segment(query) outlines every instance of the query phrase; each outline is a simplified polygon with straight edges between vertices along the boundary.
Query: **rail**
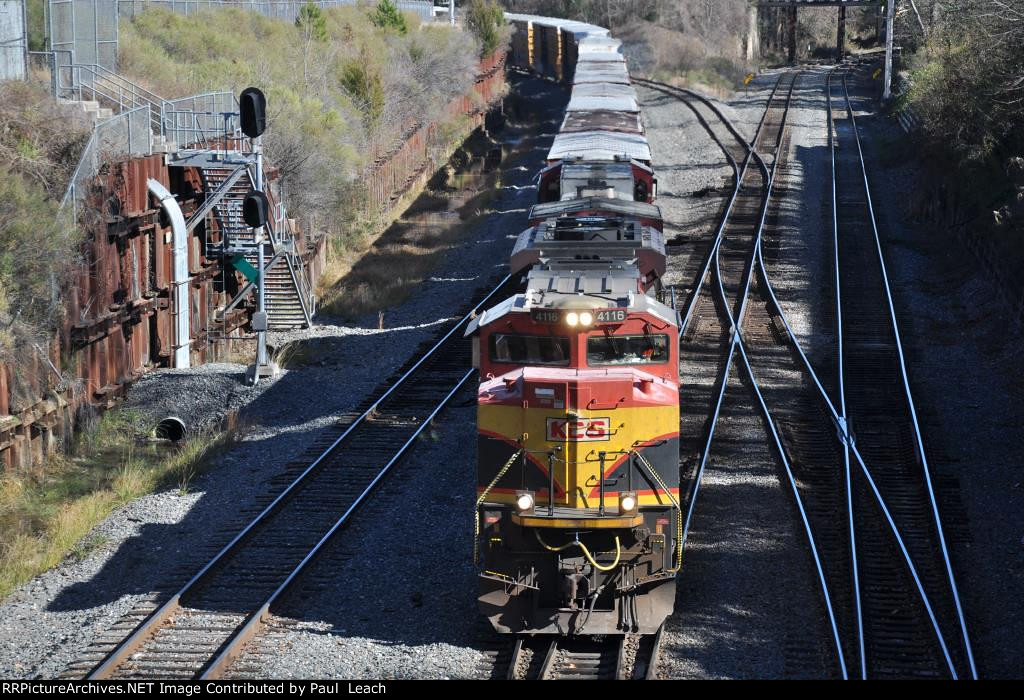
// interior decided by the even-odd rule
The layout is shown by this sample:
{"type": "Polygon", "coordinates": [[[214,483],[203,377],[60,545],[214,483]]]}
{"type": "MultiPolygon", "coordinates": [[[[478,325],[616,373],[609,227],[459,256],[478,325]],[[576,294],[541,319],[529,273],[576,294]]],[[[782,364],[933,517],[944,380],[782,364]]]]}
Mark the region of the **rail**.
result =
{"type": "MultiPolygon", "coordinates": [[[[764,260],[762,247],[759,241],[755,249],[757,265],[760,270],[770,302],[776,310],[808,376],[838,429],[838,437],[844,447],[855,460],[869,487],[873,498],[880,508],[886,523],[897,545],[920,598],[926,610],[937,640],[943,650],[948,667],[953,677],[957,675],[936,618],[928,595],[924,589],[916,567],[893,516],[851,434],[845,418],[845,410],[841,413],[836,408],[811,364],[804,349],[794,333],[772,285],[764,260]]],[[[733,323],[733,342],[738,348],[742,364],[751,381],[760,406],[772,431],[777,450],[782,457],[785,466],[789,463],[775,427],[774,421],[747,353],[739,323],[733,323]]],[[[956,604],[957,613],[973,678],[977,676],[965,626],[945,543],[942,537],[942,552],[956,604]]],[[[803,524],[810,540],[813,544],[813,534],[790,471],[791,485],[797,498],[803,524]]],[[[878,251],[880,264],[884,266],[874,213],[872,207],[869,212],[875,237],[875,246],[878,251]]],[[[937,507],[929,479],[929,501],[939,529],[937,507]]],[[[833,617],[833,631],[845,678],[845,664],[833,617]]],[[[886,293],[889,304],[889,316],[895,330],[895,317],[891,302],[891,295],[886,278],[886,293]]],[[[858,148],[858,156],[866,186],[867,182],[862,149],[858,148]]],[[[819,578],[825,587],[824,578],[816,550],[812,550],[819,569],[819,578]]],[[[863,648],[863,627],[858,623],[858,645],[863,648]]],[[[904,368],[901,372],[905,391],[910,392],[904,368]]],[[[724,145],[719,141],[730,162],[735,161],[724,145]]],[[[850,106],[848,91],[844,83],[848,108],[852,110],[850,106]]],[[[921,436],[915,418],[915,434],[921,436]]],[[[919,442],[919,454],[923,452],[923,442],[919,442]]],[[[901,365],[904,360],[900,352],[901,365]]],[[[723,114],[718,116],[726,121],[723,114]]]]}
{"type": "Polygon", "coordinates": [[[495,654],[488,670],[491,677],[509,680],[653,680],[657,678],[664,631],[663,624],[655,634],[610,635],[603,637],[558,637],[551,635],[517,635],[511,644],[507,662],[501,662],[505,655],[495,654]]]}
{"type": "MultiPolygon", "coordinates": [[[[746,149],[749,157],[755,159],[765,179],[760,213],[755,229],[750,263],[744,278],[740,309],[737,314],[733,315],[722,280],[720,261],[721,240],[716,240],[714,251],[715,275],[718,282],[718,296],[727,315],[732,332],[728,356],[719,385],[719,391],[692,493],[684,529],[683,545],[687,539],[701,481],[709,456],[735,353],[739,350],[741,358],[746,362],[746,354],[741,331],[749,297],[755,261],[760,252],[763,232],[774,182],[778,156],[774,160],[769,171],[755,148],[761,137],[764,125],[782,79],[781,75],[774,87],[753,138],[749,144],[743,141],[738,132],[717,108],[711,105],[715,114],[727,124],[730,132],[746,149]]],[[[768,424],[777,450],[781,457],[811,551],[823,596],[842,676],[848,677],[837,620],[826,578],[824,566],[791,465],[785,455],[780,437],[773,422],[769,419],[768,424]]],[[[775,140],[778,147],[785,129],[789,110],[798,75],[795,73],[789,87],[775,140]]],[[[754,381],[755,393],[760,404],[765,407],[760,390],[754,381]]],[[[722,231],[731,213],[731,205],[723,218],[722,231]]],[[[724,151],[728,151],[719,140],[724,151]]]]}
{"type": "MultiPolygon", "coordinates": [[[[222,569],[256,531],[264,529],[272,517],[282,509],[340,449],[357,428],[372,420],[386,400],[393,397],[428,361],[446,357],[442,352],[452,339],[461,340],[456,334],[494,297],[506,292],[513,279],[511,275],[504,278],[413,363],[398,379],[394,381],[334,440],[250,522],[236,535],[179,590],[144,620],[131,635],[118,644],[87,676],[91,679],[109,678],[150,638],[176,614],[186,595],[200,588],[218,569],[222,569]]],[[[414,432],[390,457],[386,463],[318,540],[302,559],[273,589],[262,603],[246,613],[244,621],[232,631],[211,660],[200,671],[200,678],[215,677],[224,670],[229,662],[257,632],[271,606],[294,584],[316,556],[343,527],[415,441],[417,437],[469,379],[476,370],[460,372],[459,378],[432,407],[427,418],[421,421],[414,432]]]]}
{"type": "MultiPolygon", "coordinates": [[[[900,330],[896,315],[892,293],[877,223],[865,159],[845,73],[843,79],[845,107],[851,122],[867,204],[867,208],[885,294],[888,317],[895,342],[902,389],[910,415],[918,458],[929,497],[929,504],[937,532],[944,565],[955,606],[971,676],[977,679],[977,671],[958,589],[952,567],[936,498],[916,407],[909,381],[900,330]]],[[[829,103],[829,116],[831,124],[831,103],[829,103]]],[[[835,194],[835,185],[833,181],[833,194],[835,194]]]]}

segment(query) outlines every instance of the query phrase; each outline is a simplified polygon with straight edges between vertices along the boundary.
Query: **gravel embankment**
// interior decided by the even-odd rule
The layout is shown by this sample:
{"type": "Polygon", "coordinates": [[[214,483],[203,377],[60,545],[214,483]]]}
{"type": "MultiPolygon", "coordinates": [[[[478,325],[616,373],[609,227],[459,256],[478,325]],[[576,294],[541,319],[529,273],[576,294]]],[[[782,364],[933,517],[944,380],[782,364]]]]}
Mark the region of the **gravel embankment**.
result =
{"type": "Polygon", "coordinates": [[[915,222],[909,210],[925,185],[911,158],[896,156],[905,139],[894,120],[878,114],[864,95],[865,85],[857,83],[850,86],[858,100],[858,121],[865,144],[869,175],[909,373],[978,668],[981,678],[1019,679],[1022,675],[1021,646],[1024,635],[1024,465],[1020,425],[1024,425],[1024,345],[995,289],[967,248],[941,224],[915,222]]]}
{"type": "MultiPolygon", "coordinates": [[[[220,458],[217,468],[194,481],[184,497],[175,488],[149,496],[119,509],[85,539],[95,544],[81,561],[70,560],[23,586],[0,605],[0,674],[11,677],[54,677],[62,671],[93,641],[140,600],[182,582],[238,530],[247,509],[278,488],[270,482],[286,462],[300,455],[341,414],[353,408],[458,310],[464,308],[471,294],[500,272],[535,194],[530,180],[539,167],[566,99],[563,89],[543,81],[522,80],[523,116],[499,136],[509,155],[502,167],[502,190],[479,227],[455,245],[433,276],[405,303],[387,312],[384,329],[378,329],[377,315],[351,325],[320,317],[316,328],[273,338],[278,345],[292,339],[313,342],[318,359],[283,372],[279,377],[252,390],[244,386],[241,366],[212,366],[181,376],[176,372],[160,372],[137,386],[128,403],[153,416],[176,414],[198,424],[215,422],[228,409],[239,408],[239,423],[247,428],[242,443],[220,458]]],[[[471,452],[462,450],[461,458],[471,460],[471,452]]]]}
{"type": "Polygon", "coordinates": [[[234,675],[267,678],[477,678],[484,657],[477,649],[482,627],[476,608],[476,574],[472,559],[475,459],[469,446],[475,445],[475,390],[463,391],[436,425],[433,439],[423,442],[375,495],[369,507],[316,565],[316,572],[291,596],[272,623],[266,636],[250,647],[234,669],[234,675]]]}

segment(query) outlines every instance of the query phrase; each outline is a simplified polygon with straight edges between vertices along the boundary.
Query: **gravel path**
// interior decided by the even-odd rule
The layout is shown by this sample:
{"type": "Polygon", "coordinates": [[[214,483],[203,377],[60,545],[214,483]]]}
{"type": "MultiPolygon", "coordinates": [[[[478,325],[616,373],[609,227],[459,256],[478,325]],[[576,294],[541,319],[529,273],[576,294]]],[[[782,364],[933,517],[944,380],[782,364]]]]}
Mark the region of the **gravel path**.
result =
{"type": "Polygon", "coordinates": [[[274,337],[277,346],[294,339],[314,343],[319,361],[291,369],[254,389],[244,387],[241,365],[213,365],[188,373],[161,371],[137,385],[128,403],[154,418],[176,413],[190,424],[214,423],[229,409],[239,408],[239,423],[247,428],[240,445],[221,457],[216,469],[194,481],[184,497],[175,489],[157,493],[120,508],[83,540],[93,544],[82,560],[69,560],[20,588],[0,605],[0,674],[6,677],[46,678],[58,675],[93,641],[136,604],[181,583],[236,533],[259,501],[282,486],[271,481],[286,462],[300,455],[315,438],[390,374],[456,310],[464,308],[470,295],[501,271],[536,193],[530,181],[541,164],[566,98],[564,89],[544,81],[517,78],[522,96],[517,119],[499,136],[507,153],[500,196],[489,205],[493,211],[468,237],[456,244],[435,273],[404,305],[388,310],[384,329],[378,329],[376,315],[348,325],[320,317],[315,328],[274,337]]]}

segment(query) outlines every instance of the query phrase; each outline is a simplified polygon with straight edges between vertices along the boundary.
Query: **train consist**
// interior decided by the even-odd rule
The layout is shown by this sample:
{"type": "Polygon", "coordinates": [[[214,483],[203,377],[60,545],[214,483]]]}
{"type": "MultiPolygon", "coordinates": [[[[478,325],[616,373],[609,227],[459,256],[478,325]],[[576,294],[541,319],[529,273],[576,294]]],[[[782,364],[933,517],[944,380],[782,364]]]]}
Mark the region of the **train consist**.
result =
{"type": "Polygon", "coordinates": [[[523,290],[481,313],[468,328],[481,378],[478,393],[478,470],[475,557],[479,570],[479,607],[499,633],[595,635],[656,632],[673,608],[681,551],[682,515],[679,503],[679,319],[674,300],[659,282],[665,270],[665,246],[651,153],[620,42],[602,28],[578,22],[522,15],[506,15],[515,28],[509,64],[573,86],[566,113],[538,179],[538,200],[511,254],[511,270],[524,278],[523,290]]]}

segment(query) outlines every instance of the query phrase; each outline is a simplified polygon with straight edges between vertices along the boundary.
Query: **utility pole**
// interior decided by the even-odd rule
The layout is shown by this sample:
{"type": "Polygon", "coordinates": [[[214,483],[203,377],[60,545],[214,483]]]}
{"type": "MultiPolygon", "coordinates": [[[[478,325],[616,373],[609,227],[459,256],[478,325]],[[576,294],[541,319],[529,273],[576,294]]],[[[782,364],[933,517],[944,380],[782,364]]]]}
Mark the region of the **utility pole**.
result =
{"type": "Polygon", "coordinates": [[[788,46],[788,60],[790,64],[795,64],[797,60],[797,7],[794,5],[787,8],[788,46]]]}
{"type": "MultiPolygon", "coordinates": [[[[257,355],[252,380],[253,385],[257,384],[260,378],[266,376],[272,376],[276,373],[270,363],[267,354],[267,343],[266,336],[268,328],[268,319],[266,311],[265,282],[265,255],[266,229],[265,225],[259,227],[255,232],[258,261],[257,292],[257,312],[253,315],[252,328],[257,334],[257,355]]],[[[255,162],[254,190],[262,193],[264,189],[263,174],[263,158],[261,137],[252,139],[255,162]]]]}
{"type": "Polygon", "coordinates": [[[841,5],[838,9],[837,51],[837,62],[841,62],[844,58],[845,52],[845,36],[846,14],[846,7],[841,5]]]}
{"type": "Polygon", "coordinates": [[[886,7],[886,45],[884,71],[884,83],[882,100],[887,101],[891,99],[891,87],[893,52],[894,17],[895,9],[895,0],[887,0],[886,7]]]}
{"type": "Polygon", "coordinates": [[[760,42],[759,35],[759,7],[753,3],[747,6],[748,26],[746,38],[746,49],[745,54],[747,62],[752,62],[758,58],[760,42]]]}
{"type": "Polygon", "coordinates": [[[450,26],[456,26],[455,11],[455,0],[449,0],[449,20],[450,26]]]}

